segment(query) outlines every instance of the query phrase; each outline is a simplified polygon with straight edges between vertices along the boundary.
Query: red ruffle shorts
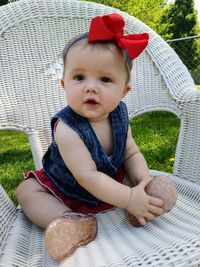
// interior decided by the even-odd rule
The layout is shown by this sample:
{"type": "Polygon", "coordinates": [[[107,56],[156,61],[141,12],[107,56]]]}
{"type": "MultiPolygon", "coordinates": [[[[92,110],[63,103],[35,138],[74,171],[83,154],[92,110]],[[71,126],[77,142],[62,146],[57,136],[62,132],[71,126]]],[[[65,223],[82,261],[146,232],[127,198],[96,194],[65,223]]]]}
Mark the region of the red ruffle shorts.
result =
{"type": "MultiPolygon", "coordinates": [[[[43,170],[43,169],[39,170],[30,171],[24,174],[24,179],[35,178],[42,185],[50,191],[55,197],[61,201],[73,211],[78,213],[87,214],[94,214],[110,210],[114,208],[115,207],[111,205],[104,202],[102,202],[97,206],[92,206],[79,200],[68,197],[61,193],[56,187],[53,183],[46,175],[43,170]]],[[[124,183],[125,173],[123,168],[120,168],[117,173],[116,176],[116,180],[120,183],[124,183]]]]}

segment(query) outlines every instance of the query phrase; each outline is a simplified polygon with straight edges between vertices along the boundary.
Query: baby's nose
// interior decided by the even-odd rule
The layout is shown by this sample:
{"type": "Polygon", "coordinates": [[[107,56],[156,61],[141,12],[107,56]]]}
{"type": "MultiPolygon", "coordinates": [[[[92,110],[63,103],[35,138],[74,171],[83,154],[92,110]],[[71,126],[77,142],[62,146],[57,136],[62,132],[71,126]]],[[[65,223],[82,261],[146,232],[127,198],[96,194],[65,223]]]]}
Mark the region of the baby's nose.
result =
{"type": "Polygon", "coordinates": [[[85,92],[90,93],[88,92],[92,93],[96,93],[97,91],[97,85],[96,87],[95,83],[88,83],[85,88],[85,92]]]}

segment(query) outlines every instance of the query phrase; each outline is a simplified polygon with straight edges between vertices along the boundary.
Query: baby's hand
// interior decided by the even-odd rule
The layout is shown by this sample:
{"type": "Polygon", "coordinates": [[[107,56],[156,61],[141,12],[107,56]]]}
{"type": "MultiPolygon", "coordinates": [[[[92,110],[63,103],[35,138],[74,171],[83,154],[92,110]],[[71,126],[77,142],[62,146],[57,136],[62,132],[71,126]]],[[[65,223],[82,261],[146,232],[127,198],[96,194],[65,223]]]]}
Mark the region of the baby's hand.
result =
{"type": "Polygon", "coordinates": [[[131,188],[131,193],[130,198],[127,209],[129,212],[135,216],[141,225],[145,225],[148,221],[153,220],[155,217],[160,215],[164,213],[164,211],[162,207],[164,203],[163,204],[163,200],[153,197],[149,196],[145,191],[145,188],[147,185],[151,180],[151,178],[149,178],[142,181],[136,186],[131,188]]]}

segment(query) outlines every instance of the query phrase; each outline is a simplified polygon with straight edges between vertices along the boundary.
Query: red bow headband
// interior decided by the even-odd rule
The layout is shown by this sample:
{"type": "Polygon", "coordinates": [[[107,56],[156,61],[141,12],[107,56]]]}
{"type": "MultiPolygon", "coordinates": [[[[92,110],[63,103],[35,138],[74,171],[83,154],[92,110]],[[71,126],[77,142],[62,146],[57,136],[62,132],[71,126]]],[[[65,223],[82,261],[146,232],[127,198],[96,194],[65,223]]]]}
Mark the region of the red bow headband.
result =
{"type": "Polygon", "coordinates": [[[144,50],[148,43],[149,36],[147,33],[139,34],[134,34],[124,35],[123,28],[125,24],[122,16],[118,14],[115,13],[111,14],[102,16],[98,16],[92,19],[91,21],[88,39],[89,42],[94,42],[98,41],[109,40],[113,41],[116,45],[123,49],[127,51],[130,60],[132,60],[138,56],[144,50]]]}
{"type": "Polygon", "coordinates": [[[91,43],[101,41],[111,41],[119,47],[123,49],[128,53],[125,54],[130,70],[132,67],[132,62],[130,61],[137,57],[144,50],[148,43],[149,36],[147,33],[139,34],[134,34],[124,35],[123,30],[124,25],[125,25],[123,17],[118,14],[115,13],[111,14],[102,16],[98,16],[92,19],[90,26],[89,33],[85,33],[81,35],[74,40],[69,45],[66,54],[73,45],[79,41],[83,39],[88,39],[88,42],[91,43]]]}

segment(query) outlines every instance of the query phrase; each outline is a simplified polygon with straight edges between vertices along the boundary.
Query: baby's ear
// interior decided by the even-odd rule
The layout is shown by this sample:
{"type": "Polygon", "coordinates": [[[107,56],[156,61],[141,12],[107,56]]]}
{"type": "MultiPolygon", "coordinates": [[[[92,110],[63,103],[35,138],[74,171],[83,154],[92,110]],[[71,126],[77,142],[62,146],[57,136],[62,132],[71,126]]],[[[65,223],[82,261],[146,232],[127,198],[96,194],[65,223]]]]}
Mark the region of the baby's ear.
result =
{"type": "Polygon", "coordinates": [[[131,86],[132,85],[128,84],[124,87],[123,97],[125,97],[127,93],[131,90],[131,86]]]}
{"type": "Polygon", "coordinates": [[[61,85],[64,89],[64,79],[61,79],[60,82],[61,85]]]}

